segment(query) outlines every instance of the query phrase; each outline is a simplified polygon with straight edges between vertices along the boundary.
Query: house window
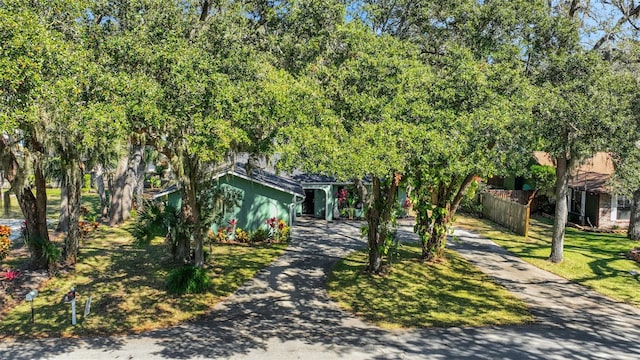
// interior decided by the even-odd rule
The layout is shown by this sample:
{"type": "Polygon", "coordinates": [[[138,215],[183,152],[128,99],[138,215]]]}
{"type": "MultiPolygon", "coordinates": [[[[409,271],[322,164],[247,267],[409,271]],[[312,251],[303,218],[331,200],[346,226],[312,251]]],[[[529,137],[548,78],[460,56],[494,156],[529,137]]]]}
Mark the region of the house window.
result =
{"type": "Polygon", "coordinates": [[[629,220],[630,218],[631,209],[632,201],[629,197],[621,195],[617,195],[617,220],[629,220]]]}
{"type": "Polygon", "coordinates": [[[617,200],[617,208],[620,209],[630,209],[631,207],[631,200],[629,197],[622,195],[618,195],[617,200]]]}

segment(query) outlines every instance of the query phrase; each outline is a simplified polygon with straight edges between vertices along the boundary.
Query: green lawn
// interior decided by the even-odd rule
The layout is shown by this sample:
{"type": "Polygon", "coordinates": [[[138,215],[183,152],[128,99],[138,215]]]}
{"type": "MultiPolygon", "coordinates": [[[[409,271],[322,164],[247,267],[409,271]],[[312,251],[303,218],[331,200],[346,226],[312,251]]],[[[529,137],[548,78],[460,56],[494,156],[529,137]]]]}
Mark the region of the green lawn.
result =
{"type": "Polygon", "coordinates": [[[528,238],[517,235],[490,221],[461,215],[456,218],[455,226],[471,230],[494,241],[522,259],[536,266],[593,289],[614,299],[640,307],[640,279],[638,275],[632,275],[630,271],[640,272],[640,264],[624,257],[624,253],[635,247],[640,246],[639,242],[629,240],[623,235],[584,232],[573,228],[567,228],[565,240],[564,255],[564,261],[558,265],[547,261],[550,252],[552,228],[550,219],[531,219],[528,238]]]}
{"type": "MultiPolygon", "coordinates": [[[[49,188],[47,191],[47,214],[48,220],[57,221],[60,210],[60,188],[49,188]]],[[[83,189],[82,198],[82,206],[86,207],[90,215],[100,215],[100,201],[97,192],[88,192],[83,189]]],[[[12,194],[8,213],[4,210],[4,202],[0,208],[0,219],[5,218],[23,218],[23,216],[17,201],[14,195],[12,194]]],[[[3,189],[4,192],[7,189],[3,189]]]]}
{"type": "MultiPolygon", "coordinates": [[[[58,220],[60,212],[60,188],[49,188],[47,191],[47,221],[50,222],[49,228],[53,230],[58,220]]],[[[88,215],[97,217],[100,213],[100,202],[98,194],[94,192],[85,192],[83,189],[82,197],[82,201],[81,205],[88,209],[88,215]]],[[[16,199],[12,195],[9,212],[5,211],[4,207],[0,208],[0,219],[7,218],[12,219],[23,218],[23,216],[16,199]]],[[[13,268],[18,268],[28,260],[25,256],[15,256],[11,255],[0,263],[0,269],[13,268]]],[[[25,246],[23,240],[17,240],[12,245],[12,249],[19,249],[25,246]]],[[[23,251],[20,255],[25,255],[23,251]]]]}
{"type": "Polygon", "coordinates": [[[393,328],[503,325],[527,323],[533,320],[525,304],[493,281],[454,252],[450,251],[446,252],[446,260],[437,264],[423,264],[419,261],[420,247],[416,244],[404,244],[400,252],[400,261],[396,263],[388,274],[380,276],[365,274],[366,260],[366,253],[362,251],[353,253],[334,267],[328,279],[327,285],[330,296],[344,308],[382,327],[393,328]]]}
{"type": "Polygon", "coordinates": [[[36,325],[29,324],[30,310],[28,303],[23,302],[1,319],[0,334],[6,336],[27,336],[32,337],[106,335],[134,332],[170,326],[205,313],[224,297],[228,295],[283,253],[286,245],[252,246],[214,245],[212,265],[208,267],[213,285],[207,293],[180,297],[168,295],[165,290],[166,275],[171,268],[162,238],[158,237],[146,248],[135,247],[127,227],[113,228],[102,226],[94,236],[84,241],[81,245],[79,260],[74,273],[51,279],[40,289],[40,294],[34,303],[36,310],[36,325]],[[69,305],[61,302],[65,292],[75,285],[79,294],[79,311],[83,312],[85,300],[92,296],[91,314],[85,319],[79,316],[79,325],[75,327],[70,325],[69,305]]]}
{"type": "MultiPolygon", "coordinates": [[[[206,294],[178,296],[168,295],[165,290],[166,277],[172,266],[168,259],[168,250],[159,236],[147,248],[140,248],[134,245],[129,224],[122,227],[101,226],[94,234],[82,241],[75,272],[65,273],[49,280],[39,289],[40,293],[34,303],[36,311],[36,325],[30,324],[30,306],[24,301],[4,315],[0,315],[0,336],[25,336],[34,337],[106,335],[135,332],[170,326],[203,314],[283,253],[287,245],[254,246],[224,245],[214,246],[211,264],[208,268],[213,285],[206,294]],[[79,297],[78,312],[82,314],[87,297],[92,296],[91,314],[85,319],[80,315],[77,327],[70,326],[69,304],[62,303],[62,297],[72,286],[76,286],[79,297]]],[[[28,261],[23,241],[16,241],[11,255],[3,263],[3,267],[15,268],[28,261]]],[[[47,189],[48,203],[47,212],[50,220],[57,220],[59,211],[60,189],[47,189]]],[[[82,205],[86,207],[90,214],[99,214],[99,199],[96,193],[83,193],[82,205]]],[[[21,216],[14,198],[11,214],[21,216]]],[[[62,239],[53,239],[60,248],[62,239]]]]}

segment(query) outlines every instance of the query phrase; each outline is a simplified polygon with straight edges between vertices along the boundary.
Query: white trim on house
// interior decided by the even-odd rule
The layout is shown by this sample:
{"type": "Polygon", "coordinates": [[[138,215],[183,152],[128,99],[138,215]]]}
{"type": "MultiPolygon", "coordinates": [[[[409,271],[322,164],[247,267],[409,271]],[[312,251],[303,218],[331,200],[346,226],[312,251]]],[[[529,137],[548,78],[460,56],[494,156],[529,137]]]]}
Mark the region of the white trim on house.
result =
{"type": "Polygon", "coordinates": [[[610,220],[612,221],[616,221],[617,219],[617,211],[618,195],[616,194],[612,194],[611,196],[611,200],[610,209],[611,207],[610,220]]]}
{"type": "Polygon", "coordinates": [[[584,222],[586,219],[586,196],[587,194],[586,189],[585,191],[581,191],[581,201],[580,218],[581,222],[584,222]]]}
{"type": "Polygon", "coordinates": [[[324,192],[325,194],[325,220],[329,222],[333,220],[330,220],[329,209],[329,190],[327,189],[323,186],[307,186],[309,187],[304,187],[304,190],[320,190],[324,192]]]}

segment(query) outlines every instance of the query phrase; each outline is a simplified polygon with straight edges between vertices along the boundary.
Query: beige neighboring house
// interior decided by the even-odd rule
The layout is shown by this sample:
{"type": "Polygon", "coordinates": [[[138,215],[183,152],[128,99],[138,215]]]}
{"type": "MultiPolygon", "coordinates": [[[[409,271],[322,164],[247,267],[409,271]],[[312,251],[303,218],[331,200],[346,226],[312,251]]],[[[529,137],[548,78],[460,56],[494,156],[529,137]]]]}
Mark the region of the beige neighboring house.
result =
{"type": "MultiPolygon", "coordinates": [[[[568,217],[570,222],[582,225],[603,228],[619,227],[624,228],[628,227],[631,210],[631,198],[621,195],[615,194],[609,183],[614,173],[614,164],[613,159],[609,153],[599,152],[592,157],[570,170],[568,202],[569,212],[568,217]]],[[[487,180],[487,184],[495,189],[502,189],[512,192],[509,197],[513,200],[521,202],[523,198],[516,196],[518,191],[525,193],[519,195],[528,198],[533,192],[533,181],[521,176],[508,175],[504,177],[494,177],[487,180]]],[[[533,154],[533,162],[543,165],[555,167],[555,163],[548,153],[536,150],[533,154]]]]}
{"type": "MultiPolygon", "coordinates": [[[[613,193],[609,182],[614,172],[614,164],[610,153],[598,152],[591,158],[583,162],[576,168],[570,170],[569,189],[568,199],[569,203],[569,221],[583,225],[604,228],[609,228],[615,226],[623,228],[629,225],[631,206],[631,198],[613,193]]],[[[537,152],[533,155],[540,164],[553,166],[553,162],[547,153],[537,152]]]]}

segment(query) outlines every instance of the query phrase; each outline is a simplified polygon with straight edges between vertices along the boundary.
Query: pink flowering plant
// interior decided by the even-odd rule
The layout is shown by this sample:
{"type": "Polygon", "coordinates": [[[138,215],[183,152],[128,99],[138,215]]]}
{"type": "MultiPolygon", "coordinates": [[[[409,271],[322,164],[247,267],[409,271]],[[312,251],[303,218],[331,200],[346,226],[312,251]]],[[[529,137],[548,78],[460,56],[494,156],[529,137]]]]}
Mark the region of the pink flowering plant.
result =
{"type": "Polygon", "coordinates": [[[342,188],[337,192],[333,195],[337,198],[339,206],[345,204],[346,200],[347,202],[348,195],[348,191],[346,188],[342,188]]]}
{"type": "Polygon", "coordinates": [[[276,243],[283,242],[287,242],[290,237],[290,228],[284,220],[282,219],[279,220],[277,217],[273,217],[266,220],[266,222],[269,232],[269,240],[276,243]]]}
{"type": "Polygon", "coordinates": [[[21,271],[17,270],[10,269],[2,273],[2,278],[6,281],[12,282],[13,281],[20,277],[20,272],[21,271]]]}
{"type": "Polygon", "coordinates": [[[354,219],[355,209],[358,202],[358,197],[355,191],[343,188],[334,194],[338,202],[338,208],[342,216],[348,216],[349,219],[354,219]]]}

